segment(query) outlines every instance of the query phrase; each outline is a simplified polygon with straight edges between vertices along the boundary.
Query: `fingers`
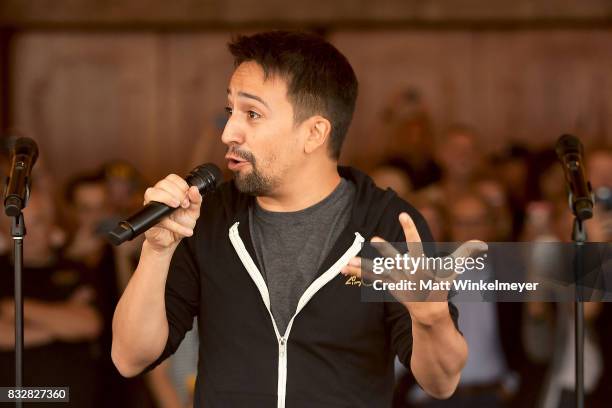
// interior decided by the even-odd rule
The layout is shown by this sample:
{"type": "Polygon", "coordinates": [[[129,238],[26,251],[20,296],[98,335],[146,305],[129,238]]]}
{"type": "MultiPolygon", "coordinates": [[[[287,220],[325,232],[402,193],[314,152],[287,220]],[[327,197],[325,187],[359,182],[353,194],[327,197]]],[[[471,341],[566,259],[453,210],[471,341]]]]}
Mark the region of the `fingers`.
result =
{"type": "Polygon", "coordinates": [[[402,227],[410,256],[415,257],[420,257],[423,253],[423,248],[421,243],[421,239],[418,232],[413,220],[406,212],[402,212],[399,216],[399,221],[402,227]]]}
{"type": "Polygon", "coordinates": [[[189,193],[190,188],[186,181],[174,174],[170,174],[165,178],[156,183],[154,187],[148,188],[145,192],[145,204],[151,201],[157,201],[174,208],[180,207],[187,208],[191,205],[189,193]]]}
{"type": "Polygon", "coordinates": [[[159,181],[156,185],[156,187],[161,188],[167,191],[178,198],[186,196],[189,186],[180,186],[168,178],[166,178],[159,181]]]}
{"type": "Polygon", "coordinates": [[[182,237],[189,237],[193,235],[193,228],[183,225],[169,218],[165,218],[157,225],[163,228],[182,237]]]}
{"type": "Polygon", "coordinates": [[[181,177],[175,174],[170,174],[164,179],[173,183],[183,191],[187,191],[189,188],[189,186],[185,180],[181,177]]]}
{"type": "Polygon", "coordinates": [[[195,186],[191,186],[188,191],[188,195],[191,202],[195,204],[200,204],[202,201],[202,197],[197,187],[195,186]]]}
{"type": "Polygon", "coordinates": [[[383,239],[379,237],[373,237],[371,240],[372,245],[382,256],[390,258],[394,258],[399,253],[390,243],[383,239]]]}
{"type": "Polygon", "coordinates": [[[145,205],[151,201],[155,201],[160,202],[174,208],[179,207],[184,199],[188,188],[183,189],[175,182],[171,181],[174,175],[169,175],[169,176],[161,180],[152,187],[148,188],[145,192],[145,205]]]}
{"type": "Polygon", "coordinates": [[[371,259],[358,257],[353,257],[348,264],[341,269],[341,273],[346,276],[354,276],[361,280],[365,284],[373,282],[376,279],[380,277],[380,275],[373,272],[373,263],[371,259]]]}
{"type": "Polygon", "coordinates": [[[350,260],[348,264],[344,266],[341,270],[341,273],[346,276],[354,276],[358,278],[361,278],[361,258],[357,257],[355,257],[350,260]]]}
{"type": "Polygon", "coordinates": [[[146,232],[145,236],[148,241],[157,247],[166,248],[183,238],[193,236],[193,229],[200,214],[200,209],[202,198],[196,186],[189,186],[185,180],[174,174],[170,174],[165,178],[156,183],[154,187],[148,188],[145,192],[145,204],[154,201],[162,203],[172,208],[182,209],[161,220],[157,225],[146,232]]]}
{"type": "MultiPolygon", "coordinates": [[[[448,257],[456,259],[461,258],[474,258],[476,255],[487,251],[488,245],[482,241],[476,240],[471,240],[464,243],[451,254],[448,257]]],[[[439,269],[435,271],[435,278],[439,281],[447,281],[456,279],[459,273],[454,270],[439,270],[439,269]]]]}
{"type": "Polygon", "coordinates": [[[187,196],[190,203],[188,208],[188,212],[193,216],[197,218],[199,215],[202,201],[202,197],[197,187],[193,186],[189,188],[187,196]]]}
{"type": "Polygon", "coordinates": [[[450,256],[454,258],[468,258],[472,257],[477,254],[485,252],[488,250],[488,246],[485,242],[478,240],[471,240],[464,243],[451,254],[450,256]]]}

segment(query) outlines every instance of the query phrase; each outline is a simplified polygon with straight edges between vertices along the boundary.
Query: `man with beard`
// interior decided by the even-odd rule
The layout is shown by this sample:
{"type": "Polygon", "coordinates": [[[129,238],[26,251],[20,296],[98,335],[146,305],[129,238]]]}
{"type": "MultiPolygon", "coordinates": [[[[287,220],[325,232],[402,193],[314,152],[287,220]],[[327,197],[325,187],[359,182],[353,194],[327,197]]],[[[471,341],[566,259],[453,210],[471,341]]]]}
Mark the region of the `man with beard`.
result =
{"type": "Polygon", "coordinates": [[[391,405],[394,356],[410,368],[422,388],[437,398],[448,398],[454,391],[467,356],[467,346],[456,326],[456,308],[448,302],[361,302],[360,281],[355,278],[360,252],[363,242],[377,236],[390,241],[432,241],[421,214],[391,191],[378,189],[369,177],[355,169],[337,166],[341,147],[353,114],[357,92],[357,79],[348,61],[337,49],[319,37],[302,33],[275,31],[239,37],[228,45],[236,67],[229,84],[226,109],[229,117],[221,139],[228,147],[226,158],[235,180],[224,184],[203,204],[197,189],[175,175],[170,175],[145,192],[145,202],[160,201],[178,210],[147,232],[138,266],[115,311],[112,358],[121,373],[129,377],[154,367],[174,352],[197,315],[200,338],[198,373],[194,402],[196,407],[381,407],[391,405]]]}

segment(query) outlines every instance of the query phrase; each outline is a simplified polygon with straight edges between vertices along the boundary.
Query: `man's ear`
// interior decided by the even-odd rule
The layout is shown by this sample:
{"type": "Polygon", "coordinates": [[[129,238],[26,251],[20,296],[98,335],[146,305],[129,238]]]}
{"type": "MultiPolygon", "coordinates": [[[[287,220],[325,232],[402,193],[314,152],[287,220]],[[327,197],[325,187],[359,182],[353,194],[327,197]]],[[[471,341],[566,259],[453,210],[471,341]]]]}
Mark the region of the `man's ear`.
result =
{"type": "Polygon", "coordinates": [[[319,115],[316,115],[306,120],[306,131],[308,132],[304,146],[305,153],[309,154],[324,146],[329,137],[331,132],[331,124],[329,120],[319,115]]]}

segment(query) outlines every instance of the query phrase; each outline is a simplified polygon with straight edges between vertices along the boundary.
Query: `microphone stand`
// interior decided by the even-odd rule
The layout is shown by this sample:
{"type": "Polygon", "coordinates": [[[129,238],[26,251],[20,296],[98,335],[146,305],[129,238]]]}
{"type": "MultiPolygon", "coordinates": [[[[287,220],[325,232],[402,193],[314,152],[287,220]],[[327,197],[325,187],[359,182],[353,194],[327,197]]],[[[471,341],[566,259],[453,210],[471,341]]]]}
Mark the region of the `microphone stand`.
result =
{"type": "Polygon", "coordinates": [[[579,217],[575,215],[572,235],[575,251],[574,274],[576,285],[576,295],[574,303],[575,334],[575,395],[577,408],[584,408],[584,340],[585,335],[584,328],[583,280],[583,248],[587,238],[586,232],[583,222],[579,217]]]}
{"type": "MultiPolygon", "coordinates": [[[[14,291],[15,313],[15,387],[19,388],[23,387],[23,352],[24,346],[23,303],[22,279],[23,263],[23,242],[26,232],[23,214],[20,211],[17,216],[13,217],[11,229],[11,234],[14,241],[14,291]]],[[[17,399],[15,405],[18,408],[22,408],[22,403],[21,399],[17,399]]]]}
{"type": "MultiPolygon", "coordinates": [[[[12,218],[11,233],[14,243],[14,265],[15,347],[15,387],[20,390],[23,386],[23,353],[24,349],[23,282],[22,274],[23,270],[23,240],[26,234],[25,223],[22,210],[26,207],[31,191],[31,171],[38,157],[38,148],[35,141],[26,137],[20,137],[15,140],[12,149],[12,161],[10,175],[6,178],[3,202],[4,212],[12,218]]],[[[16,407],[21,408],[22,402],[21,398],[16,398],[16,407]]]]}

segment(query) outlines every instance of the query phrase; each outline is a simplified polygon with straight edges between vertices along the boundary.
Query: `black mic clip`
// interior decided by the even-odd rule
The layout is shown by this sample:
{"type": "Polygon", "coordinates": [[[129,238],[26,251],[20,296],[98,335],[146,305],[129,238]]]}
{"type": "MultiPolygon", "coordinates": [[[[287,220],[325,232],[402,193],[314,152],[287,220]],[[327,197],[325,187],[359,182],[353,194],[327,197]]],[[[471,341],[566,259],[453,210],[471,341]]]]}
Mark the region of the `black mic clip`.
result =
{"type": "MultiPolygon", "coordinates": [[[[30,186],[26,185],[26,194],[25,201],[21,207],[19,201],[19,199],[15,197],[9,197],[5,204],[5,208],[9,208],[9,212],[16,211],[16,215],[11,216],[12,218],[10,233],[12,238],[16,240],[21,240],[26,236],[26,231],[22,208],[26,208],[30,195],[30,186]]],[[[9,186],[10,177],[6,176],[4,182],[3,192],[2,196],[5,197],[9,186]]]]}
{"type": "Polygon", "coordinates": [[[10,181],[10,177],[6,176],[5,179],[3,191],[3,197],[6,197],[4,204],[5,212],[8,216],[15,217],[19,217],[29,201],[31,189],[31,185],[29,180],[25,187],[25,194],[23,202],[20,198],[13,195],[6,198],[9,185],[10,181]]]}
{"type": "MultiPolygon", "coordinates": [[[[590,204],[582,205],[579,200],[574,203],[574,196],[573,192],[569,191],[568,194],[568,206],[572,213],[577,216],[580,220],[584,220],[592,218],[592,208],[590,204]]],[[[588,194],[589,194],[591,203],[594,202],[596,197],[594,192],[592,189],[590,181],[587,181],[588,194]]]]}

